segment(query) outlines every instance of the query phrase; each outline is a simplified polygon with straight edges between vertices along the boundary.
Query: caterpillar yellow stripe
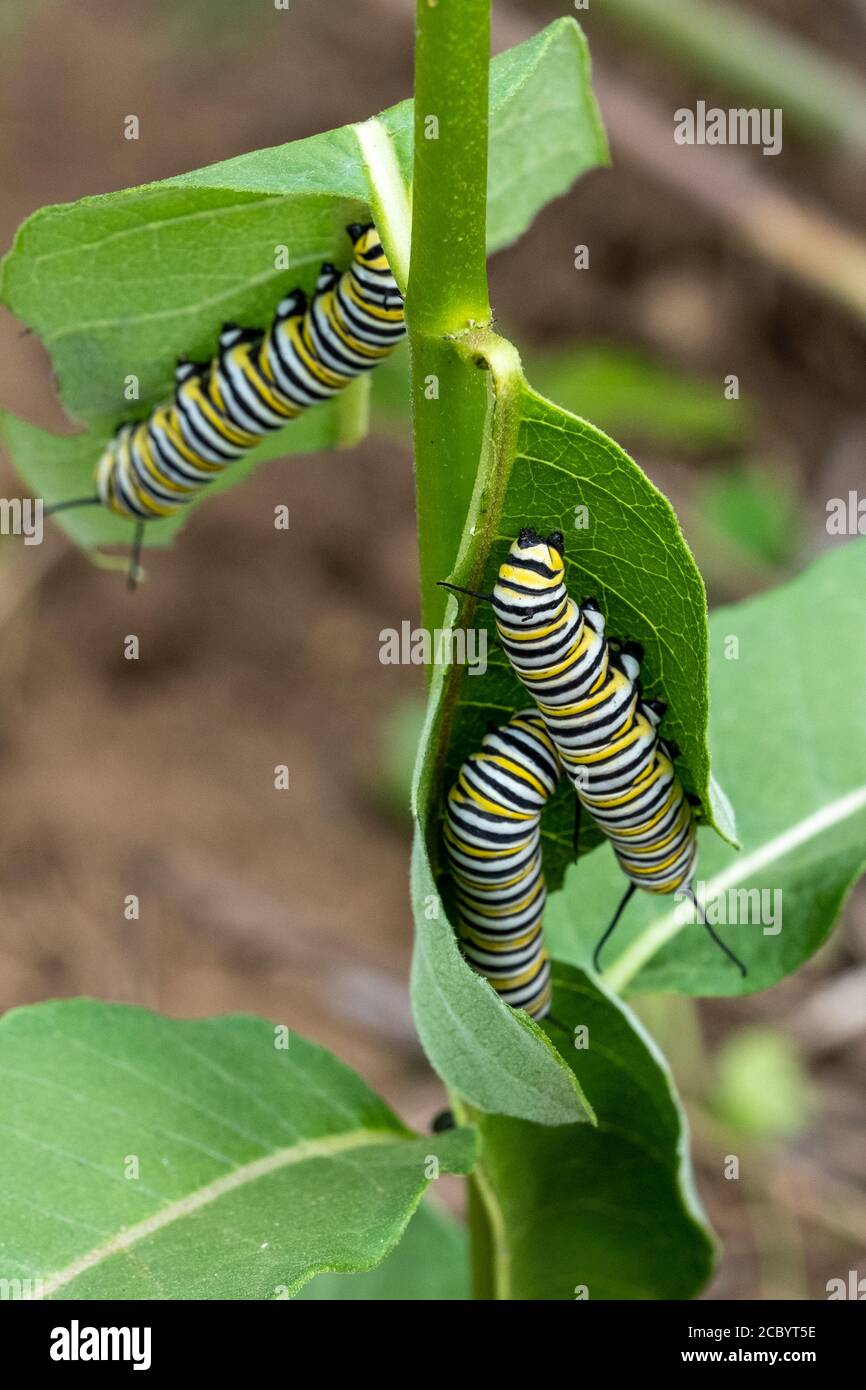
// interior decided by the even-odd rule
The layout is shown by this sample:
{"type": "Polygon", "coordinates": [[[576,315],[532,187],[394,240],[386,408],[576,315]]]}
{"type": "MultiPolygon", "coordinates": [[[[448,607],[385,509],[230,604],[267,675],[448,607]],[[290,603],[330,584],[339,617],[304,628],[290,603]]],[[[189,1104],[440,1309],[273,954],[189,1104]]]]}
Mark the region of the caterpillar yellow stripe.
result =
{"type": "Polygon", "coordinates": [[[581,802],[609,838],[622,868],[634,886],[659,894],[671,893],[690,883],[698,859],[695,819],[670,755],[671,749],[658,737],[657,727],[665,707],[640,697],[638,648],[631,643],[615,651],[604,636],[604,617],[591,599],[576,604],[565,588],[561,535],[557,533],[545,540],[529,529],[522,531],[500,569],[492,599],[498,635],[515,672],[531,694],[581,802]]]}
{"type": "Polygon", "coordinates": [[[543,942],[542,921],[546,897],[540,842],[540,818],[544,807],[559,782],[560,768],[555,746],[538,712],[529,711],[515,715],[508,723],[487,733],[480,748],[463,764],[448,797],[444,834],[445,846],[456,889],[459,931],[466,958],[508,1004],[541,1019],[551,1006],[550,961],[543,942]]]}
{"type": "MultiPolygon", "coordinates": [[[[605,619],[593,599],[576,602],[567,593],[564,577],[563,536],[557,531],[544,539],[528,527],[512,543],[491,597],[500,642],[517,676],[532,696],[563,770],[573,784],[579,801],[609,840],[630,886],[613,920],[595,950],[594,962],[635,887],[658,895],[682,891],[697,905],[692,887],[698,856],[696,824],[691,804],[674,767],[676,745],[659,737],[658,726],[666,708],[660,701],[644,700],[639,681],[642,651],[636,643],[610,644],[605,636],[605,619]]],[[[747,970],[700,913],[708,933],[745,975],[747,970]]]]}
{"type": "Polygon", "coordinates": [[[218,356],[208,364],[179,363],[174,398],[155,407],[145,422],[122,424],[100,457],[96,472],[97,498],[112,512],[141,522],[173,515],[236,460],[244,456],[268,433],[282,428],[304,410],[332,398],[352,380],[385,359],[405,333],[403,300],[373,224],[354,224],[347,229],[352,243],[352,261],[344,272],[323,264],[310,302],[300,289],[283,298],[266,333],[226,325],[220,337],[218,356]]]}

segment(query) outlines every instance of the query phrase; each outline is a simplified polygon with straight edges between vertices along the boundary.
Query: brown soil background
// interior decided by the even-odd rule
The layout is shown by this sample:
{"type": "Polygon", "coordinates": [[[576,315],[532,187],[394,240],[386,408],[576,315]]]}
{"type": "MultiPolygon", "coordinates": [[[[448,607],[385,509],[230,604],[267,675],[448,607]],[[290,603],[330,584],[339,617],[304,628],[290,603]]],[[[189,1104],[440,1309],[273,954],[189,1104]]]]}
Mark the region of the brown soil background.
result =
{"type": "MultiPolygon", "coordinates": [[[[0,1006],[80,993],[146,1004],[182,1017],[248,1009],[288,1023],[350,1061],[412,1123],[424,1128],[443,1100],[413,1034],[406,989],[411,946],[406,821],[381,809],[377,774],[388,713],[421,686],[416,669],[380,665],[378,631],[417,616],[411,457],[407,444],[375,436],[350,453],[279,461],[197,512],[175,548],[147,559],[148,581],[131,601],[118,576],[93,567],[55,532],[38,551],[4,541],[0,550],[0,1006]],[[273,531],[274,504],[291,507],[291,532],[273,531]],[[273,791],[274,764],[291,767],[291,792],[273,791]],[[122,659],[123,636],[140,635],[142,660],[122,659]],[[141,921],[124,921],[123,898],[141,895],[141,921]]],[[[258,4],[35,0],[17,5],[0,62],[0,245],[34,208],[165,176],[364,117],[410,93],[412,6],[409,0],[293,3],[290,17],[258,4]],[[140,116],[142,140],[123,140],[123,117],[140,116]]],[[[522,347],[596,337],[641,345],[717,378],[735,370],[761,407],[761,449],[796,480],[805,528],[799,569],[823,543],[824,500],[863,480],[863,334],[842,311],[756,261],[706,212],[659,185],[614,148],[614,171],[595,173],[540,217],[523,241],[491,263],[493,304],[522,347]],[[578,240],[592,245],[592,273],[575,278],[570,250],[578,240]]],[[[823,1297],[825,1280],[864,1263],[863,1030],[829,1044],[819,1022],[833,983],[865,969],[866,919],[863,896],[853,896],[833,944],[795,978],[757,998],[699,1006],[707,1048],[746,1021],[772,1022],[800,1037],[819,1100],[812,1126],[796,1142],[762,1157],[763,1183],[751,1194],[720,1178],[720,1153],[738,1151],[734,1137],[697,1137],[698,1186],[726,1249],[711,1297],[823,1297]]],[[[0,403],[43,426],[66,430],[43,349],[4,312],[0,321],[0,403]]],[[[821,203],[851,224],[863,206],[861,174],[791,139],[773,171],[795,195],[821,203]]],[[[597,60],[668,108],[717,94],[611,34],[587,15],[584,22],[597,60]]],[[[866,27],[855,3],[779,3],[760,6],[864,70],[866,27]]],[[[645,456],[640,461],[686,516],[702,461],[645,456]]],[[[498,23],[540,25],[562,9],[531,3],[496,8],[498,23]]],[[[712,600],[742,596],[741,578],[721,575],[712,600]]],[[[692,1059],[674,1053],[686,1084],[692,1059]]]]}

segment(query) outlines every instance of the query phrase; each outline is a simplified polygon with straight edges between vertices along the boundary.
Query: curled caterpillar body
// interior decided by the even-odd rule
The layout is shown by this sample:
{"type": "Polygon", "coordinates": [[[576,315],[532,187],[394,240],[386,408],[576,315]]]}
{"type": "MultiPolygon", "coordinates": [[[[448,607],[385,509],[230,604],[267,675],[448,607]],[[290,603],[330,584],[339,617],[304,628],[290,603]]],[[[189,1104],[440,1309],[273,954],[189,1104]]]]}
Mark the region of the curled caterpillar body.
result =
{"type": "Polygon", "coordinates": [[[465,955],[478,972],[486,977],[505,1002],[539,1019],[547,1014],[550,1003],[550,961],[543,942],[542,920],[546,896],[540,845],[540,819],[543,808],[559,782],[560,772],[555,746],[538,713],[531,711],[515,715],[507,724],[486,734],[480,749],[464,763],[448,797],[444,837],[449,863],[456,887],[460,934],[465,955]]]}
{"type": "Polygon", "coordinates": [[[307,408],[326,401],[389,354],[405,332],[403,300],[373,225],[349,227],[354,252],[350,268],[342,273],[329,265],[323,266],[311,302],[298,290],[282,300],[266,333],[227,325],[220,336],[218,356],[208,364],[179,363],[174,398],[155,408],[144,422],[122,424],[97,464],[96,485],[99,500],[114,513],[141,521],[174,515],[205,486],[253,448],[268,433],[282,428],[307,408]]]}
{"type": "Polygon", "coordinates": [[[579,799],[608,837],[623,871],[634,885],[649,892],[673,892],[692,881],[698,850],[694,816],[667,750],[657,734],[660,708],[642,701],[638,686],[639,664],[636,649],[614,650],[605,637],[605,620],[591,599],[579,605],[567,595],[560,535],[543,540],[533,531],[522,531],[501,569],[492,600],[500,639],[519,678],[532,693],[579,799]]]}
{"type": "Polygon", "coordinates": [[[535,701],[580,800],[611,842],[620,865],[633,885],[653,893],[670,894],[690,883],[696,866],[697,838],[693,813],[664,743],[658,737],[660,707],[640,699],[638,648],[614,650],[604,635],[604,617],[591,599],[577,605],[566,592],[561,536],[557,533],[545,540],[525,529],[511,547],[492,596],[498,634],[514,670],[535,701]]]}
{"type": "Polygon", "coordinates": [[[698,854],[696,826],[690,802],[673,766],[677,746],[658,737],[658,726],[666,706],[643,699],[639,683],[641,650],[637,644],[609,643],[604,634],[604,618],[592,598],[577,604],[568,596],[564,580],[563,537],[556,531],[544,540],[528,527],[511,546],[491,595],[444,584],[492,603],[500,641],[517,676],[534,698],[542,720],[553,741],[561,767],[574,785],[579,807],[586,807],[610,841],[629,885],[612,920],[596,946],[592,960],[599,969],[599,955],[636,888],[659,894],[681,893],[690,900],[710,937],[745,976],[747,968],[707,921],[691,887],[698,854]]]}

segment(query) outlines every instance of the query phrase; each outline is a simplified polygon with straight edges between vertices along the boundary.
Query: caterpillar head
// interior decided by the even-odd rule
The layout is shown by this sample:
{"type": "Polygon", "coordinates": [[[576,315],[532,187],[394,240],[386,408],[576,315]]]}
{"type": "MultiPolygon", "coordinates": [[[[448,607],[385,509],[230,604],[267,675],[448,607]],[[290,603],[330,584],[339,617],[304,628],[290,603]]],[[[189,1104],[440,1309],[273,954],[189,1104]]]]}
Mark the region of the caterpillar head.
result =
{"type": "Polygon", "coordinates": [[[558,580],[564,573],[564,538],[561,532],[553,531],[544,539],[533,528],[523,528],[510,549],[510,558],[517,560],[530,560],[540,563],[550,570],[558,580]]]}
{"type": "Polygon", "coordinates": [[[542,626],[558,616],[568,601],[564,583],[563,536],[556,531],[544,539],[532,528],[524,528],[510,547],[508,555],[500,568],[498,579],[493,592],[493,602],[498,621],[527,627],[542,626]]]}
{"type": "Polygon", "coordinates": [[[353,245],[353,256],[356,261],[374,270],[387,271],[389,268],[379,235],[373,223],[362,224],[356,223],[347,227],[347,231],[353,245]]]}

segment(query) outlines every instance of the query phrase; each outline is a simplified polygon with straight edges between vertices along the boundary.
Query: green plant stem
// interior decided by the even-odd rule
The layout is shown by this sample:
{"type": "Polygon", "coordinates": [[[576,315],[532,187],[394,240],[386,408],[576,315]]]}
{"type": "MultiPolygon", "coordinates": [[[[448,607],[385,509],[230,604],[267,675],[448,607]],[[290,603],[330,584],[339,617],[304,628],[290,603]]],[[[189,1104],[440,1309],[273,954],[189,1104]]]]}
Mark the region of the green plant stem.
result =
{"type": "MultiPolygon", "coordinates": [[[[448,555],[421,550],[422,565],[431,563],[432,602],[442,605],[437,610],[437,623],[444,614],[448,591],[435,587],[436,579],[445,575],[469,590],[477,590],[482,579],[485,563],[495,538],[515,450],[518,412],[517,398],[523,378],[519,355],[513,345],[488,328],[470,330],[447,343],[450,370],[457,388],[467,390],[460,422],[466,424],[468,440],[467,447],[478,445],[476,469],[469,498],[461,519],[462,531],[458,547],[449,539],[448,555]],[[485,394],[478,402],[479,414],[473,417],[469,407],[471,390],[480,389],[485,394]]],[[[437,801],[446,750],[449,745],[454,706],[462,677],[461,668],[451,665],[445,673],[435,737],[436,754],[431,764],[432,801],[437,801]]],[[[458,595],[459,622],[468,623],[475,611],[476,599],[458,595]]]]}
{"type": "MultiPolygon", "coordinates": [[[[489,1180],[481,1158],[467,1180],[468,1190],[468,1225],[470,1237],[470,1265],[472,1298],[479,1301],[508,1300],[510,1287],[510,1265],[504,1225],[497,1198],[489,1180]]],[[[449,1100],[456,1122],[461,1126],[476,1126],[481,1114],[470,1106],[453,1090],[449,1089],[449,1100]]]]}
{"type": "Polygon", "coordinates": [[[413,210],[410,271],[406,297],[411,359],[422,621],[430,629],[441,625],[446,596],[436,583],[451,573],[473,491],[484,438],[488,390],[484,374],[475,370],[455,348],[454,337],[490,320],[486,267],[486,226],[489,40],[489,0],[417,0],[413,210]]]}
{"type": "Polygon", "coordinates": [[[442,625],[448,595],[437,583],[452,574],[465,519],[471,503],[479,459],[484,447],[489,385],[485,375],[464,361],[453,342],[418,334],[411,337],[412,401],[415,444],[416,496],[422,624],[431,631],[442,625]],[[428,390],[438,392],[438,398],[425,395],[428,390]]]}
{"type": "MultiPolygon", "coordinates": [[[[480,422],[484,432],[474,457],[478,462],[463,520],[464,526],[458,551],[452,547],[451,559],[443,573],[455,571],[468,588],[477,586],[491,539],[488,526],[495,526],[506,485],[516,426],[515,395],[522,377],[519,357],[513,346],[487,328],[470,330],[447,344],[449,377],[459,389],[466,380],[465,417],[474,443],[480,422]],[[471,414],[472,386],[479,380],[485,393],[487,408],[474,418],[471,414]]],[[[476,1301],[508,1299],[510,1268],[506,1238],[497,1200],[481,1161],[468,1180],[468,1217],[472,1295],[476,1301]]],[[[443,702],[434,780],[438,786],[459,677],[457,667],[447,672],[448,691],[443,702]]],[[[455,1091],[448,1091],[452,1110],[459,1124],[473,1124],[477,1115],[455,1091]]],[[[461,606],[473,606],[475,599],[461,599],[461,606]]],[[[446,592],[437,588],[433,597],[446,592]]]]}
{"type": "MultiPolygon", "coordinates": [[[[410,345],[422,622],[429,630],[441,625],[447,596],[436,582],[451,575],[469,516],[477,510],[476,480],[480,477],[489,440],[490,394],[486,359],[479,362],[459,344],[462,337],[490,324],[486,266],[486,232],[490,0],[417,0],[412,240],[406,303],[410,345]]],[[[476,1298],[498,1297],[493,1234],[483,1193],[474,1183],[470,1191],[470,1229],[473,1290],[476,1298]]],[[[451,1101],[456,1116],[466,1113],[457,1095],[451,1101]]]]}
{"type": "Polygon", "coordinates": [[[477,1301],[490,1301],[496,1298],[495,1282],[493,1278],[494,1258],[492,1233],[477,1175],[472,1175],[467,1180],[468,1202],[467,1217],[470,1236],[470,1274],[472,1298],[477,1301]]]}
{"type": "Polygon", "coordinates": [[[474,322],[486,322],[489,317],[486,260],[487,150],[488,142],[489,0],[418,0],[414,110],[413,227],[408,293],[414,328],[433,336],[446,336],[474,322]]]}

